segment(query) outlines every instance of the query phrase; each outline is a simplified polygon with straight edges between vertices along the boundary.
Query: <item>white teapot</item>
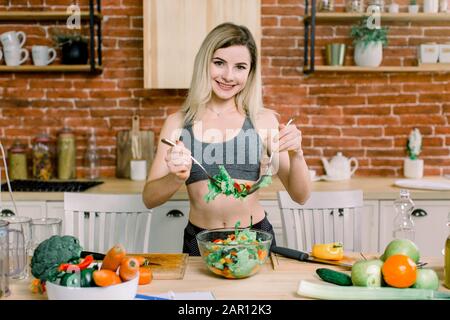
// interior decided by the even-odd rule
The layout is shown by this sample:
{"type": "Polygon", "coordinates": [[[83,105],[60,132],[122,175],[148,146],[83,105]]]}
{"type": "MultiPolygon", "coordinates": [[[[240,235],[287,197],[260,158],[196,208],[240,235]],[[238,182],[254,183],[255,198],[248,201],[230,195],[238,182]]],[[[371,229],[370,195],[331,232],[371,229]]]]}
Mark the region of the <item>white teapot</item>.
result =
{"type": "Polygon", "coordinates": [[[358,161],[355,157],[350,158],[350,159],[342,155],[342,152],[338,152],[337,155],[332,158],[329,163],[326,158],[322,157],[321,159],[325,169],[327,177],[331,180],[345,180],[350,179],[358,167],[358,161]],[[351,167],[352,162],[355,164],[351,167]]]}

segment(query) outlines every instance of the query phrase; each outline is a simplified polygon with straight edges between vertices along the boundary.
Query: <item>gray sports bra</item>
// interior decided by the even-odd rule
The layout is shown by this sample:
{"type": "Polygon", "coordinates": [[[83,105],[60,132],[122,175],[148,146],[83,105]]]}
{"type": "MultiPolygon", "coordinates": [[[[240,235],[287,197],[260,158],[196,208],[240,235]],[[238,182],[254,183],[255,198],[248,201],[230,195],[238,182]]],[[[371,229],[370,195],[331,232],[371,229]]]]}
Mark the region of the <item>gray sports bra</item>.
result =
{"type": "MultiPolygon", "coordinates": [[[[246,117],[242,128],[237,136],[224,142],[216,143],[205,143],[196,139],[193,134],[192,125],[189,125],[183,128],[180,139],[184,144],[186,148],[190,150],[193,157],[200,162],[211,176],[218,174],[219,170],[217,165],[223,165],[232,178],[252,181],[256,181],[259,177],[260,173],[260,163],[262,155],[263,145],[262,141],[256,130],[248,117],[246,117]]],[[[207,176],[197,164],[193,163],[189,177],[186,181],[186,185],[202,180],[208,180],[207,176]]]]}

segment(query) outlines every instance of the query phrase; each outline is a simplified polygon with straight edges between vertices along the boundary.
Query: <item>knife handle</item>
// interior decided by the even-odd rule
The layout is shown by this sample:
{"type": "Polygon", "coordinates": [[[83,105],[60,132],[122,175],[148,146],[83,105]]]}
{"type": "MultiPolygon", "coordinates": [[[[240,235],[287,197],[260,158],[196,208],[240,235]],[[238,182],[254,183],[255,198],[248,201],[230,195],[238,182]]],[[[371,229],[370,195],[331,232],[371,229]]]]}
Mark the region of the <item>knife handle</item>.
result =
{"type": "Polygon", "coordinates": [[[283,256],[301,261],[305,261],[309,258],[309,254],[301,251],[296,250],[289,248],[274,246],[271,249],[272,252],[277,253],[283,256]]]}
{"type": "Polygon", "coordinates": [[[80,255],[81,258],[85,258],[86,256],[91,255],[93,256],[94,260],[103,260],[105,258],[105,254],[94,252],[86,251],[82,251],[80,255]]]}

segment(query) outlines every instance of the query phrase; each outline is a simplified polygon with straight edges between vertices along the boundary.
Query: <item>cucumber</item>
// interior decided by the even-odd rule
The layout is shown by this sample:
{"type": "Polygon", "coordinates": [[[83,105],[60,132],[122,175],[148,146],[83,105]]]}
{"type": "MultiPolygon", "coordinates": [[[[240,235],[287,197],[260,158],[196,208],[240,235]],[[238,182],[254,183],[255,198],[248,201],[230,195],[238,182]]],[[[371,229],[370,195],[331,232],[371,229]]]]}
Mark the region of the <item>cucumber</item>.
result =
{"type": "Polygon", "coordinates": [[[350,276],[342,272],[341,272],[326,268],[319,268],[315,270],[317,271],[316,272],[321,279],[327,282],[335,284],[342,286],[352,286],[352,281],[350,276]]]}

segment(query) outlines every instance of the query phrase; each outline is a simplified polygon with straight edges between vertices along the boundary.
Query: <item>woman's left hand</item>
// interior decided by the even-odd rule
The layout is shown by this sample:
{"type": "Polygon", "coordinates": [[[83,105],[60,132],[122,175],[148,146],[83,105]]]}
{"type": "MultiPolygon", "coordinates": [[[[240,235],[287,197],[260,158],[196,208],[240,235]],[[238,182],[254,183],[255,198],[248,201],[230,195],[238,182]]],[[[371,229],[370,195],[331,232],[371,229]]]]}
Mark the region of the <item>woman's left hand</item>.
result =
{"type": "Polygon", "coordinates": [[[278,148],[275,149],[279,152],[287,151],[291,154],[303,154],[302,147],[301,148],[302,136],[301,131],[293,124],[288,125],[280,124],[279,127],[279,133],[275,136],[274,141],[276,144],[278,141],[278,148]]]}

